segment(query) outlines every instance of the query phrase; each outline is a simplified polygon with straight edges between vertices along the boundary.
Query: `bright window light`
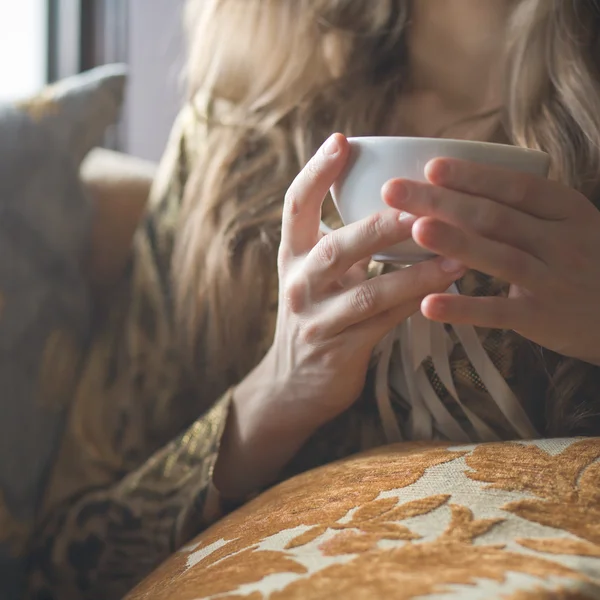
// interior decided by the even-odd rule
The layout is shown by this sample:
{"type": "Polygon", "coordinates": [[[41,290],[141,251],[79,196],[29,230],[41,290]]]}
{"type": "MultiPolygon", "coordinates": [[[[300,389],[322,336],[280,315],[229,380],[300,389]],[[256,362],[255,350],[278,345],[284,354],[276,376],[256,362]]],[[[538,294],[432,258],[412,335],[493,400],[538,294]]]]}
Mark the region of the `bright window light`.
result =
{"type": "Polygon", "coordinates": [[[47,53],[47,25],[48,19],[47,0],[0,0],[0,102],[22,98],[39,90],[46,83],[47,53]]]}

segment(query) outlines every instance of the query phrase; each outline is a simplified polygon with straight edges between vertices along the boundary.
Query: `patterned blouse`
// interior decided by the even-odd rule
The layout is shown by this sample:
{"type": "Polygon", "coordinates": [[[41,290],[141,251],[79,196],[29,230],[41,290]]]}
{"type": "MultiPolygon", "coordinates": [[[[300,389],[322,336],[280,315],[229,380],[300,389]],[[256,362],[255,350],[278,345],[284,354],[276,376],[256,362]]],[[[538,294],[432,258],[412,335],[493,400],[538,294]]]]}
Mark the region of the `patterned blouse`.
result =
{"type": "MultiPolygon", "coordinates": [[[[207,398],[185,377],[182,361],[174,341],[170,287],[170,259],[183,190],[195,159],[195,147],[205,125],[189,105],[180,113],[152,194],[148,213],[135,238],[133,258],[126,278],[106,309],[98,313],[96,332],[77,388],[70,417],[41,509],[42,516],[32,540],[28,598],[39,600],[117,600],[173,552],[222,515],[218,497],[210,482],[228,410],[230,392],[219,398],[207,398]]],[[[361,401],[313,436],[281,477],[386,443],[375,401],[371,374],[361,401]]],[[[462,400],[503,438],[515,436],[501,413],[495,407],[464,354],[457,350],[451,356],[452,375],[462,400]]],[[[481,332],[485,347],[509,384],[512,376],[512,357],[502,346],[502,332],[481,332]]],[[[277,274],[272,275],[273,301],[264,314],[262,345],[265,353],[273,337],[277,304],[277,274]]],[[[477,274],[470,274],[461,282],[462,293],[479,294],[501,293],[498,286],[477,274]]],[[[22,546],[24,531],[0,508],[0,520],[14,540],[15,551],[22,546]]],[[[431,384],[443,401],[447,393],[430,365],[426,365],[431,384]]],[[[400,398],[392,397],[392,404],[399,421],[406,419],[406,407],[400,398]]]]}

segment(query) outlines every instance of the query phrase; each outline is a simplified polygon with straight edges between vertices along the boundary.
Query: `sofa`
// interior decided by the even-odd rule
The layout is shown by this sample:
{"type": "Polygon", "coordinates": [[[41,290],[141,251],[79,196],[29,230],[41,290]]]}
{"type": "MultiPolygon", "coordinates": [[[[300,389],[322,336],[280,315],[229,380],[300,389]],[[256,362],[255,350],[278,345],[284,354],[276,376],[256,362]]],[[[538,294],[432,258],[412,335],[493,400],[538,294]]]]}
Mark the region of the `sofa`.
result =
{"type": "Polygon", "coordinates": [[[454,599],[567,600],[600,598],[600,439],[565,439],[458,446],[408,443],[379,449],[326,466],[284,482],[217,523],[175,554],[129,595],[126,600],[286,600],[343,598],[347,600],[386,599],[454,599]]]}
{"type": "MultiPolygon", "coordinates": [[[[483,444],[460,446],[444,443],[403,443],[352,456],[285,481],[223,518],[175,553],[127,596],[126,600],[267,600],[326,599],[343,596],[345,600],[422,598],[434,600],[499,598],[517,600],[600,598],[600,438],[581,438],[483,444]]],[[[91,202],[94,216],[90,223],[91,251],[85,258],[84,273],[100,303],[122,273],[132,237],[142,215],[157,166],[107,149],[96,149],[87,154],[78,171],[78,179],[91,202]]],[[[11,497],[9,480],[4,495],[11,497]]],[[[6,483],[0,476],[0,493],[6,483]]]]}

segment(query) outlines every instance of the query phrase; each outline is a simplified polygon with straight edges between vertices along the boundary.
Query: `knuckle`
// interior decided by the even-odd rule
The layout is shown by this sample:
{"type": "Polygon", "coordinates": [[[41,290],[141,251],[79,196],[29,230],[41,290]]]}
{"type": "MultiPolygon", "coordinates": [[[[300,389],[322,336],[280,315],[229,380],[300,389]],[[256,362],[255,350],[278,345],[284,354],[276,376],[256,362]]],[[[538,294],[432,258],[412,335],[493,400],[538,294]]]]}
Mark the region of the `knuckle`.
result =
{"type": "Polygon", "coordinates": [[[443,197],[445,190],[436,186],[432,186],[428,189],[429,193],[424,195],[425,200],[430,211],[436,212],[443,207],[443,197]]]}
{"type": "Polygon", "coordinates": [[[313,184],[318,181],[321,175],[322,171],[321,162],[317,156],[315,156],[305,165],[304,171],[306,178],[309,184],[313,184]]]}
{"type": "Polygon", "coordinates": [[[284,205],[289,216],[294,217],[298,215],[300,211],[300,204],[301,204],[299,195],[295,185],[293,183],[288,189],[285,194],[284,199],[284,205]]]}
{"type": "Polygon", "coordinates": [[[562,258],[566,271],[571,273],[580,272],[587,267],[589,261],[589,257],[594,255],[578,244],[571,244],[565,246],[562,258]]]}
{"type": "Polygon", "coordinates": [[[532,180],[531,176],[524,174],[517,174],[509,184],[508,195],[514,205],[518,206],[524,204],[531,190],[532,180]]]}
{"type": "Polygon", "coordinates": [[[366,235],[375,236],[379,235],[386,230],[386,220],[382,213],[376,213],[371,215],[365,220],[364,227],[364,231],[366,235]]]}
{"type": "Polygon", "coordinates": [[[452,276],[443,271],[435,261],[429,261],[412,266],[410,271],[412,279],[410,283],[410,288],[412,292],[411,296],[420,299],[428,294],[439,290],[443,290],[448,287],[448,279],[452,276]]]}
{"type": "Polygon", "coordinates": [[[361,315],[369,315],[375,313],[378,307],[378,298],[374,288],[370,283],[366,283],[355,288],[350,295],[350,305],[353,311],[361,315]]]}
{"type": "Polygon", "coordinates": [[[318,323],[314,322],[310,322],[306,321],[300,328],[299,332],[299,336],[302,342],[309,345],[314,345],[322,340],[323,333],[323,329],[318,323]]]}
{"type": "Polygon", "coordinates": [[[291,251],[286,245],[280,244],[278,252],[277,259],[278,269],[280,273],[286,270],[290,261],[294,257],[291,251]]]}
{"type": "Polygon", "coordinates": [[[504,232],[508,225],[506,217],[503,212],[496,209],[492,206],[484,205],[482,202],[473,212],[471,217],[474,231],[484,236],[493,236],[499,232],[504,232]]]}
{"type": "Polygon", "coordinates": [[[503,257],[503,262],[506,273],[511,275],[515,280],[523,280],[527,274],[528,268],[528,263],[523,259],[523,255],[517,251],[506,250],[503,257]]]}
{"type": "Polygon", "coordinates": [[[379,213],[371,215],[361,223],[361,227],[360,236],[364,239],[375,239],[381,237],[385,237],[386,231],[390,228],[386,226],[386,219],[383,214],[379,213]]]}
{"type": "Polygon", "coordinates": [[[307,286],[305,282],[295,278],[291,278],[282,285],[282,294],[285,304],[289,311],[295,314],[301,314],[305,308],[308,294],[307,286]]]}
{"type": "Polygon", "coordinates": [[[423,263],[415,265],[411,268],[412,281],[410,287],[415,297],[420,297],[426,294],[430,289],[434,289],[439,282],[441,274],[440,269],[432,263],[423,263]]]}
{"type": "Polygon", "coordinates": [[[340,251],[340,246],[338,236],[334,234],[329,234],[320,239],[315,248],[317,260],[326,268],[331,268],[339,264],[341,252],[340,251]]]}
{"type": "Polygon", "coordinates": [[[417,186],[418,196],[418,202],[420,207],[423,211],[422,215],[434,215],[440,210],[444,210],[444,196],[446,192],[443,188],[439,188],[435,186],[425,186],[417,186]]]}

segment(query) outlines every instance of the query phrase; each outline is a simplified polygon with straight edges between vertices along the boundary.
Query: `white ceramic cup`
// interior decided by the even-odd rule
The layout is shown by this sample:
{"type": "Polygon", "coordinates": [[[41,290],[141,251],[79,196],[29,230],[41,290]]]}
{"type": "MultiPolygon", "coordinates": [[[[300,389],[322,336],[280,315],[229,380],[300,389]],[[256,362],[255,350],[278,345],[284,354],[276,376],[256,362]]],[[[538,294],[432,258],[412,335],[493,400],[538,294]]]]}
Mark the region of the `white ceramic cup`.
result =
{"type": "MultiPolygon", "coordinates": [[[[549,156],[544,152],[501,144],[447,139],[396,137],[363,137],[349,139],[351,150],[346,168],[331,190],[333,200],[342,220],[345,225],[361,220],[388,207],[383,201],[381,191],[384,184],[391,179],[402,178],[425,182],[424,169],[428,162],[436,158],[452,158],[487,164],[546,177],[549,169],[549,156]]],[[[412,239],[386,249],[372,258],[384,262],[390,262],[407,265],[427,259],[434,255],[419,247],[412,239]]]]}

